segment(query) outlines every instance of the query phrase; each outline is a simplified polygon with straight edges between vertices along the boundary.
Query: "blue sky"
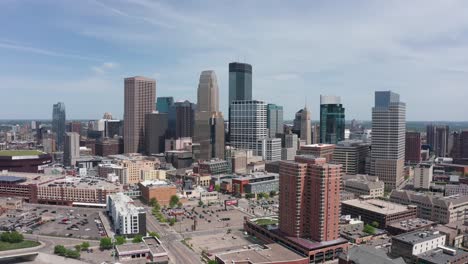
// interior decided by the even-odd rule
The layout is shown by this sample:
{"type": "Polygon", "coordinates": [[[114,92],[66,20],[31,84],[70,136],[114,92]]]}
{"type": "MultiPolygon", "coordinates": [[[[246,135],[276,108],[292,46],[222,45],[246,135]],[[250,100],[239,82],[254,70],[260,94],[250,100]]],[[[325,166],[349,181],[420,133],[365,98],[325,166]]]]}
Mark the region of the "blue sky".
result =
{"type": "Polygon", "coordinates": [[[390,90],[400,93],[407,106],[407,120],[468,120],[465,104],[468,98],[468,1],[432,1],[426,0],[402,1],[263,1],[259,0],[219,1],[85,0],[0,0],[0,7],[0,119],[29,118],[51,118],[52,104],[58,101],[65,101],[68,118],[98,119],[106,112],[111,112],[116,118],[122,118],[123,106],[123,78],[137,74],[157,79],[157,96],[174,96],[176,100],[188,99],[196,102],[196,91],[200,72],[209,69],[216,71],[220,88],[220,109],[226,113],[228,93],[228,62],[241,61],[253,64],[253,98],[284,105],[285,119],[292,119],[294,112],[303,106],[306,97],[314,119],[318,119],[319,94],[340,95],[345,106],[347,119],[370,120],[374,90],[390,90]]]}

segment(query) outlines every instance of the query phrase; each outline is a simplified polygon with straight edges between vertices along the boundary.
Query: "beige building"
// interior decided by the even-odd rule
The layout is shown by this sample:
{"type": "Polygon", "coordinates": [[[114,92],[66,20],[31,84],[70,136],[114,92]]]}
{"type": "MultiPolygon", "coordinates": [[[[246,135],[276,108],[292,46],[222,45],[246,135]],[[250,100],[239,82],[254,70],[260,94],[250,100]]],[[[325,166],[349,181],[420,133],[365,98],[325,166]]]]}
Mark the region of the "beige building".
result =
{"type": "Polygon", "coordinates": [[[164,170],[156,170],[152,169],[154,170],[141,170],[141,179],[142,181],[161,180],[166,180],[166,171],[164,170]]]}
{"type": "Polygon", "coordinates": [[[137,76],[135,77],[125,78],[124,83],[124,142],[124,153],[140,153],[144,152],[145,141],[145,137],[144,133],[145,129],[145,115],[151,113],[155,110],[156,92],[156,80],[143,77],[137,76]]]}
{"type": "Polygon", "coordinates": [[[346,191],[353,193],[357,195],[362,195],[369,196],[373,198],[382,197],[384,194],[384,182],[379,181],[378,177],[366,175],[347,175],[343,177],[343,186],[346,191]]]}
{"type": "Polygon", "coordinates": [[[155,162],[150,160],[121,160],[120,164],[126,171],[126,175],[124,175],[123,181],[120,182],[123,184],[135,184],[141,181],[141,171],[150,171],[155,169],[155,162]]]}

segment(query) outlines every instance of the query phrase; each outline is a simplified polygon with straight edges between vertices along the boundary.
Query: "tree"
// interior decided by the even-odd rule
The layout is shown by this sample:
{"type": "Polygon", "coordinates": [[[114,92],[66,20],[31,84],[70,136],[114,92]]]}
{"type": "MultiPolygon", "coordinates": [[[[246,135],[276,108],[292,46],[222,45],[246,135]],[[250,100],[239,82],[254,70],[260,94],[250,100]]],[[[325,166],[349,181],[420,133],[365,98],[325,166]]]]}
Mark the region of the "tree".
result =
{"type": "Polygon", "coordinates": [[[216,260],[209,260],[207,264],[217,264],[216,260]]]}
{"type": "Polygon", "coordinates": [[[177,203],[177,208],[182,208],[183,204],[180,202],[177,203]]]}
{"type": "Polygon", "coordinates": [[[134,243],[138,243],[143,242],[142,235],[137,235],[133,238],[132,242],[134,243]]]}
{"type": "Polygon", "coordinates": [[[219,192],[221,188],[219,184],[216,184],[214,188],[215,191],[218,192],[219,192]]]}
{"type": "Polygon", "coordinates": [[[67,250],[63,245],[56,245],[54,248],[54,254],[64,256],[67,250]]]}
{"type": "Polygon", "coordinates": [[[176,219],[174,218],[170,218],[169,223],[170,226],[172,226],[176,223],[176,219]]]}
{"type": "Polygon", "coordinates": [[[376,233],[376,231],[375,227],[371,226],[373,225],[366,224],[364,227],[363,232],[367,233],[372,235],[376,233]]]}
{"type": "Polygon", "coordinates": [[[204,205],[203,201],[200,200],[198,203],[198,206],[201,207],[204,205]]]}
{"type": "Polygon", "coordinates": [[[158,233],[154,232],[149,232],[149,236],[151,236],[155,237],[159,239],[160,237],[160,235],[158,233]]]}
{"type": "Polygon", "coordinates": [[[23,241],[24,239],[23,235],[20,233],[16,231],[12,231],[14,232],[5,232],[1,234],[0,239],[1,241],[5,242],[14,243],[18,243],[23,241]]]}
{"type": "Polygon", "coordinates": [[[90,243],[86,241],[81,244],[81,249],[84,250],[88,250],[90,246],[90,243]]]}
{"type": "Polygon", "coordinates": [[[117,245],[121,245],[126,243],[126,239],[122,236],[117,236],[113,237],[115,238],[115,244],[117,245]]]}
{"type": "Polygon", "coordinates": [[[277,192],[273,190],[271,191],[270,192],[270,197],[274,198],[272,197],[276,196],[277,192]]]}
{"type": "Polygon", "coordinates": [[[180,201],[178,196],[176,195],[172,195],[170,198],[170,202],[169,204],[171,208],[174,208],[180,201]]]}
{"type": "Polygon", "coordinates": [[[157,199],[153,197],[153,198],[150,199],[148,203],[149,206],[154,207],[156,205],[157,201],[157,199]]]}
{"type": "Polygon", "coordinates": [[[245,196],[246,199],[250,199],[255,197],[255,194],[251,193],[246,193],[245,196]]]}
{"type": "Polygon", "coordinates": [[[379,227],[379,223],[377,221],[373,221],[371,224],[373,227],[378,228],[379,227]]]}
{"type": "Polygon", "coordinates": [[[77,259],[80,258],[80,251],[78,251],[67,249],[65,253],[65,257],[77,259]]]}
{"type": "Polygon", "coordinates": [[[101,238],[100,243],[100,248],[103,249],[110,249],[114,246],[113,245],[111,238],[107,237],[103,237],[105,238],[101,238]]]}
{"type": "Polygon", "coordinates": [[[81,244],[77,244],[79,245],[75,245],[76,252],[77,251],[81,251],[82,249],[81,244]]]}

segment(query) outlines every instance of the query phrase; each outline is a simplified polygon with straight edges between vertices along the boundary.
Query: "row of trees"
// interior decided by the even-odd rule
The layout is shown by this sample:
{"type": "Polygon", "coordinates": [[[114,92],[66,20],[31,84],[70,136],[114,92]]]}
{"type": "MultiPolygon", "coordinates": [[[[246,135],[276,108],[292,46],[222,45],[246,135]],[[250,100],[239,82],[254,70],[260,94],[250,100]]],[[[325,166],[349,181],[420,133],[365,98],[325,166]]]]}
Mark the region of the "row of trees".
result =
{"type": "Polygon", "coordinates": [[[4,232],[0,235],[0,239],[2,242],[17,243],[24,241],[24,238],[22,234],[16,231],[11,231],[13,232],[4,232]]]}
{"type": "Polygon", "coordinates": [[[54,254],[61,256],[63,256],[69,258],[79,259],[81,255],[80,252],[88,250],[90,246],[90,243],[85,241],[86,242],[80,243],[82,244],[75,245],[74,249],[69,249],[62,245],[56,245],[54,248],[54,254]]]}
{"type": "MultiPolygon", "coordinates": [[[[152,214],[156,217],[158,221],[162,223],[165,222],[169,222],[169,225],[173,226],[175,224],[176,220],[177,219],[171,218],[167,219],[161,212],[161,207],[159,203],[156,198],[151,198],[148,204],[153,207],[152,210],[152,214]]],[[[175,195],[172,195],[170,199],[170,207],[172,208],[176,207],[176,206],[180,208],[182,207],[182,203],[180,201],[179,197],[175,195]]]]}

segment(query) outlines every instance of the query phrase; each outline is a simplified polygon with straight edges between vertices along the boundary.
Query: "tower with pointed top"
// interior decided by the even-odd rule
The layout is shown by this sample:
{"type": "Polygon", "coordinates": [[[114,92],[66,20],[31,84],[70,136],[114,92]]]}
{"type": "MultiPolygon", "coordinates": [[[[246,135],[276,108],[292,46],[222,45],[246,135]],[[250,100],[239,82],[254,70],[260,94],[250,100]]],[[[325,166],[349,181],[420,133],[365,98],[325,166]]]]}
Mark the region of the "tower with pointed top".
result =
{"type": "Polygon", "coordinates": [[[306,144],[311,144],[311,113],[312,112],[308,111],[306,104],[301,114],[301,118],[300,135],[300,139],[305,141],[306,144]]]}

